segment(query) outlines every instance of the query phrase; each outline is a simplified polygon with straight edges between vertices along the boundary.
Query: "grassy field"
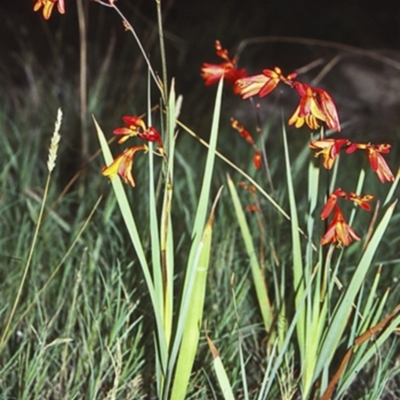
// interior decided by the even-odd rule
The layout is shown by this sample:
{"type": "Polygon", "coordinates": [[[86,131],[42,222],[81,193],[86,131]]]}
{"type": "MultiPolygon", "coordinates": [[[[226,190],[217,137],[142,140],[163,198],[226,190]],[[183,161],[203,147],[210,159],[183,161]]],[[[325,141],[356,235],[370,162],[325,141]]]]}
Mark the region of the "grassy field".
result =
{"type": "MultiPolygon", "coordinates": [[[[0,309],[0,399],[173,399],[398,399],[400,395],[399,343],[400,305],[400,258],[398,196],[398,141],[394,135],[390,154],[368,143],[381,144],[373,134],[351,155],[342,150],[331,169],[323,168],[323,160],[310,149],[309,119],[299,129],[287,123],[300,96],[292,90],[288,107],[275,91],[272,102],[284,104],[271,113],[261,99],[257,113],[251,100],[241,100],[224,81],[206,87],[200,75],[200,64],[186,75],[173,48],[179,41],[166,29],[167,51],[163,52],[162,28],[157,29],[157,4],[152,25],[143,17],[130,21],[145,49],[142,55],[129,27],[125,33],[113,2],[91,4],[88,36],[78,33],[85,6],[76,14],[58,15],[56,2],[49,22],[35,14],[41,25],[30,40],[16,34],[15,57],[0,70],[1,94],[0,129],[2,133],[0,187],[0,288],[3,300],[0,309]],[[101,174],[127,145],[117,143],[112,131],[125,126],[122,116],[142,116],[143,122],[126,127],[131,145],[147,145],[147,154],[135,154],[132,173],[137,186],[126,185],[117,173],[109,179],[101,174]],[[240,115],[246,121],[255,143],[231,127],[230,117],[240,115]],[[341,211],[360,239],[345,243],[346,225],[338,216],[341,211]],[[336,243],[320,244],[336,217],[336,243]],[[383,171],[381,153],[394,173],[384,183],[377,175],[383,171]],[[325,204],[335,198],[334,217],[319,218],[325,204]],[[162,142],[146,138],[153,127],[161,133],[162,142]],[[378,168],[362,153],[366,150],[378,157],[378,168]],[[261,156],[261,169],[254,164],[255,149],[261,156]],[[75,40],[80,50],[68,48],[69,40],[75,40]],[[36,39],[45,42],[47,51],[33,43],[36,39]],[[71,38],[70,23],[77,29],[71,38]],[[151,69],[145,62],[149,53],[151,69]]],[[[346,129],[331,136],[332,111],[316,112],[321,129],[313,129],[312,140],[346,137],[346,129]]],[[[221,63],[212,47],[196,51],[206,57],[202,62],[221,63]]],[[[276,83],[294,88],[290,79],[280,77],[276,83]]],[[[312,96],[324,105],[324,96],[314,91],[312,96]]]]}

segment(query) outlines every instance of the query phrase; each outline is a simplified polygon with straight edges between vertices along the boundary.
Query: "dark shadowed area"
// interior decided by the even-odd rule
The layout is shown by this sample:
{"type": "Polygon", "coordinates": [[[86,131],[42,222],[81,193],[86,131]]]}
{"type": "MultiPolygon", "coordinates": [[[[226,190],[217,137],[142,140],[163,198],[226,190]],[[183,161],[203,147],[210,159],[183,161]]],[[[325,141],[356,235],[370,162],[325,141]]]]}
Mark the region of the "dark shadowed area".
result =
{"type": "MultiPolygon", "coordinates": [[[[163,0],[165,36],[170,77],[177,77],[177,92],[183,93],[185,113],[190,120],[190,109],[196,107],[196,115],[207,114],[215,92],[204,87],[199,72],[202,62],[220,62],[214,54],[213,41],[218,38],[233,54],[236,50],[240,66],[246,68],[250,74],[278,65],[287,73],[301,69],[300,79],[329,90],[336,100],[345,133],[354,134],[359,130],[374,137],[382,133],[386,136],[396,134],[400,125],[400,3],[379,2],[379,7],[367,7],[365,2],[355,0],[330,2],[312,1],[307,2],[250,0],[246,1],[219,1],[163,0]]],[[[10,88],[29,83],[29,79],[35,79],[35,74],[25,68],[35,57],[44,71],[76,84],[79,71],[79,40],[76,5],[76,0],[66,0],[67,15],[61,16],[55,10],[49,21],[44,21],[40,13],[32,13],[33,0],[25,0],[21,2],[2,1],[0,7],[3,23],[0,27],[1,72],[7,71],[1,78],[0,84],[10,88]]],[[[146,68],[135,43],[124,31],[116,14],[92,1],[86,2],[89,25],[89,48],[88,52],[89,84],[93,83],[105,58],[111,55],[111,68],[106,72],[111,82],[125,80],[126,93],[119,93],[119,99],[113,99],[114,105],[133,95],[138,96],[145,90],[146,68]]],[[[155,6],[155,2],[148,0],[135,1],[119,0],[118,5],[135,27],[156,68],[160,71],[155,6]]],[[[238,98],[226,103],[233,115],[241,117],[249,111],[238,98]]],[[[277,94],[265,101],[272,111],[281,101],[277,94]]],[[[105,108],[113,108],[105,88],[100,97],[105,108]]]]}

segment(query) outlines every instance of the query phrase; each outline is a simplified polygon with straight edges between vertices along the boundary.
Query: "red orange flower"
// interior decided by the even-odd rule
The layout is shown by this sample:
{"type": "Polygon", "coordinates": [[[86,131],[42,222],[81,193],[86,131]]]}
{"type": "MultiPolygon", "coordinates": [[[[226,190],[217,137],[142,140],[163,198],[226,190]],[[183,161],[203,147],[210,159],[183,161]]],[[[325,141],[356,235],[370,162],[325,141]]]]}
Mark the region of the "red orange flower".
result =
{"type": "Polygon", "coordinates": [[[339,188],[334,191],[328,198],[326,203],[321,213],[321,219],[326,219],[330,214],[336,205],[337,201],[339,197],[345,197],[348,195],[343,190],[339,188]]]}
{"type": "Polygon", "coordinates": [[[43,8],[43,16],[47,21],[50,17],[54,6],[57,2],[57,8],[60,13],[63,14],[65,13],[65,9],[64,0],[36,0],[36,2],[34,5],[34,11],[38,11],[42,6],[43,8]]]}
{"type": "Polygon", "coordinates": [[[315,157],[322,155],[324,160],[323,163],[324,168],[331,169],[337,156],[338,156],[342,147],[350,144],[350,141],[346,139],[333,139],[329,138],[329,139],[318,140],[314,140],[310,142],[309,148],[316,150],[321,150],[315,153],[315,157]]]}
{"type": "Polygon", "coordinates": [[[334,209],[335,213],[333,218],[328,227],[326,232],[322,238],[319,244],[324,245],[330,243],[337,243],[337,247],[347,246],[354,240],[360,241],[360,239],[354,231],[348,224],[345,220],[343,215],[339,207],[335,204],[334,209]]]}
{"type": "Polygon", "coordinates": [[[160,133],[153,127],[147,127],[144,121],[140,117],[134,116],[124,116],[123,119],[127,126],[115,129],[113,132],[115,135],[119,135],[123,136],[118,141],[119,144],[123,143],[131,137],[135,137],[136,136],[144,140],[151,142],[156,142],[161,150],[163,147],[160,133]]]}
{"type": "Polygon", "coordinates": [[[154,127],[149,127],[143,132],[138,134],[138,138],[139,137],[144,140],[151,142],[155,142],[157,143],[159,148],[162,149],[163,146],[160,134],[154,127]]]}
{"type": "Polygon", "coordinates": [[[291,80],[295,78],[298,75],[295,73],[289,74],[286,78],[283,74],[279,67],[275,67],[274,70],[264,69],[262,74],[255,75],[239,79],[235,82],[234,93],[241,95],[244,100],[255,95],[259,95],[259,97],[263,97],[267,95],[273,91],[281,81],[282,82],[292,85],[291,80]]]}
{"type": "Polygon", "coordinates": [[[334,192],[330,194],[323,209],[321,213],[321,219],[325,219],[329,216],[336,205],[338,198],[343,198],[347,200],[352,201],[365,210],[370,211],[371,207],[368,203],[373,200],[373,195],[358,195],[352,191],[348,194],[344,191],[338,187],[334,192]]]}
{"type": "Polygon", "coordinates": [[[103,175],[109,177],[110,179],[114,178],[117,174],[124,179],[125,183],[129,184],[133,187],[135,187],[135,182],[132,173],[132,169],[133,159],[136,153],[137,152],[142,150],[146,152],[148,151],[148,146],[144,145],[126,148],[121,154],[117,156],[114,160],[109,166],[103,167],[102,172],[103,175]]]}
{"type": "Polygon", "coordinates": [[[306,84],[295,82],[293,85],[301,97],[299,105],[289,120],[289,125],[295,125],[296,128],[301,128],[305,123],[313,130],[319,128],[318,120],[325,122],[329,128],[340,132],[340,125],[335,105],[332,98],[325,90],[317,88],[313,88],[306,84]]]}
{"type": "Polygon", "coordinates": [[[352,143],[346,150],[347,153],[353,153],[357,149],[366,150],[367,154],[372,170],[377,173],[378,177],[382,183],[387,182],[394,182],[394,176],[388,165],[383,157],[380,153],[390,153],[391,144],[381,144],[375,145],[360,143],[352,143]]]}
{"type": "Polygon", "coordinates": [[[222,64],[217,64],[203,63],[201,70],[201,74],[205,81],[205,85],[209,86],[219,81],[223,76],[225,80],[226,78],[228,84],[233,85],[237,79],[243,78],[247,75],[245,69],[236,69],[236,60],[229,58],[228,51],[222,48],[221,43],[216,39],[215,45],[216,51],[216,55],[225,60],[222,64]]]}
{"type": "Polygon", "coordinates": [[[132,116],[125,116],[121,119],[126,123],[127,127],[118,128],[113,131],[114,135],[119,135],[123,136],[118,141],[119,144],[123,143],[131,137],[138,136],[138,134],[146,129],[146,125],[144,121],[140,117],[132,116]]]}
{"type": "Polygon", "coordinates": [[[341,129],[338,114],[334,102],[331,96],[325,90],[317,88],[312,89],[319,95],[320,103],[322,111],[326,118],[325,122],[329,128],[335,131],[340,132],[341,129]]]}

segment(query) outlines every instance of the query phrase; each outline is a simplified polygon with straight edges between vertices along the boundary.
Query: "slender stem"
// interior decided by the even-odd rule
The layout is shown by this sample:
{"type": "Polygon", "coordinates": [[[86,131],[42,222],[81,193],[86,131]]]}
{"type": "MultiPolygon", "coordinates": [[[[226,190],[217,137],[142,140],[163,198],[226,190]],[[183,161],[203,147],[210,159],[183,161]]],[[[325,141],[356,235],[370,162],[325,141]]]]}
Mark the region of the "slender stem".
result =
{"type": "MultiPolygon", "coordinates": [[[[262,153],[264,169],[266,173],[267,180],[273,195],[275,194],[275,189],[273,183],[267,154],[266,147],[264,142],[262,142],[262,153]]],[[[256,119],[256,129],[259,134],[262,134],[261,123],[261,119],[258,105],[254,101],[253,97],[250,97],[250,101],[255,111],[256,119]]]]}
{"type": "Polygon", "coordinates": [[[101,0],[93,0],[96,2],[106,7],[114,8],[115,10],[121,18],[123,22],[124,27],[131,32],[134,37],[137,44],[142,54],[142,55],[146,62],[150,71],[150,73],[160,92],[163,99],[164,104],[166,104],[165,94],[164,89],[162,83],[155,73],[152,67],[149,59],[141,43],[139,38],[136,33],[133,27],[122,13],[115,4],[113,0],[108,0],[111,2],[107,3],[101,0]]]}
{"type": "Polygon", "coordinates": [[[162,20],[161,4],[161,0],[155,0],[157,7],[157,13],[158,31],[160,46],[160,50],[162,67],[162,71],[164,94],[163,98],[164,104],[166,111],[165,116],[166,114],[166,127],[165,134],[163,138],[164,146],[168,154],[169,152],[169,140],[170,136],[168,131],[170,126],[170,114],[168,111],[169,104],[168,103],[168,83],[167,68],[165,48],[164,41],[164,34],[162,20]]]}
{"type": "MultiPolygon", "coordinates": [[[[160,49],[162,68],[162,72],[164,92],[164,97],[165,105],[167,108],[168,102],[168,80],[167,69],[166,56],[164,40],[164,35],[162,18],[161,5],[161,0],[156,0],[157,10],[158,33],[159,35],[160,49]]],[[[168,119],[168,112],[167,117],[168,119]]]]}

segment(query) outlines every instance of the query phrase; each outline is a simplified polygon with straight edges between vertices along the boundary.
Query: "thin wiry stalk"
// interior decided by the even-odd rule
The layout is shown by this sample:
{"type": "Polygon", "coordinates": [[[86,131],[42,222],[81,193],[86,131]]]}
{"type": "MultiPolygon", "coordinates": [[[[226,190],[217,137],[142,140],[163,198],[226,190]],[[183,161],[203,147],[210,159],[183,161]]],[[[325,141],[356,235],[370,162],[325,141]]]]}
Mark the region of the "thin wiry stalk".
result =
{"type": "Polygon", "coordinates": [[[83,0],[77,0],[78,20],[79,25],[80,47],[80,106],[81,140],[81,155],[82,161],[85,160],[88,154],[88,140],[86,119],[87,115],[87,18],[83,4],[83,0]]]}
{"type": "Polygon", "coordinates": [[[149,69],[152,77],[159,90],[161,95],[163,99],[164,104],[166,104],[166,98],[165,98],[163,85],[161,84],[160,80],[155,73],[145,50],[143,47],[141,42],[136,32],[133,27],[129,22],[124,15],[115,4],[113,0],[109,3],[99,0],[93,0],[96,2],[106,7],[114,8],[123,21],[124,27],[131,32],[134,37],[136,42],[149,69]]]}
{"type": "MultiPolygon", "coordinates": [[[[160,50],[162,69],[163,82],[164,96],[165,106],[169,105],[168,104],[168,77],[167,70],[166,55],[164,41],[164,36],[162,16],[161,7],[161,0],[156,0],[157,10],[157,15],[158,31],[160,46],[160,50]]],[[[166,113],[168,119],[168,112],[167,114],[166,113]]],[[[167,125],[168,127],[168,122],[167,125]]]]}

